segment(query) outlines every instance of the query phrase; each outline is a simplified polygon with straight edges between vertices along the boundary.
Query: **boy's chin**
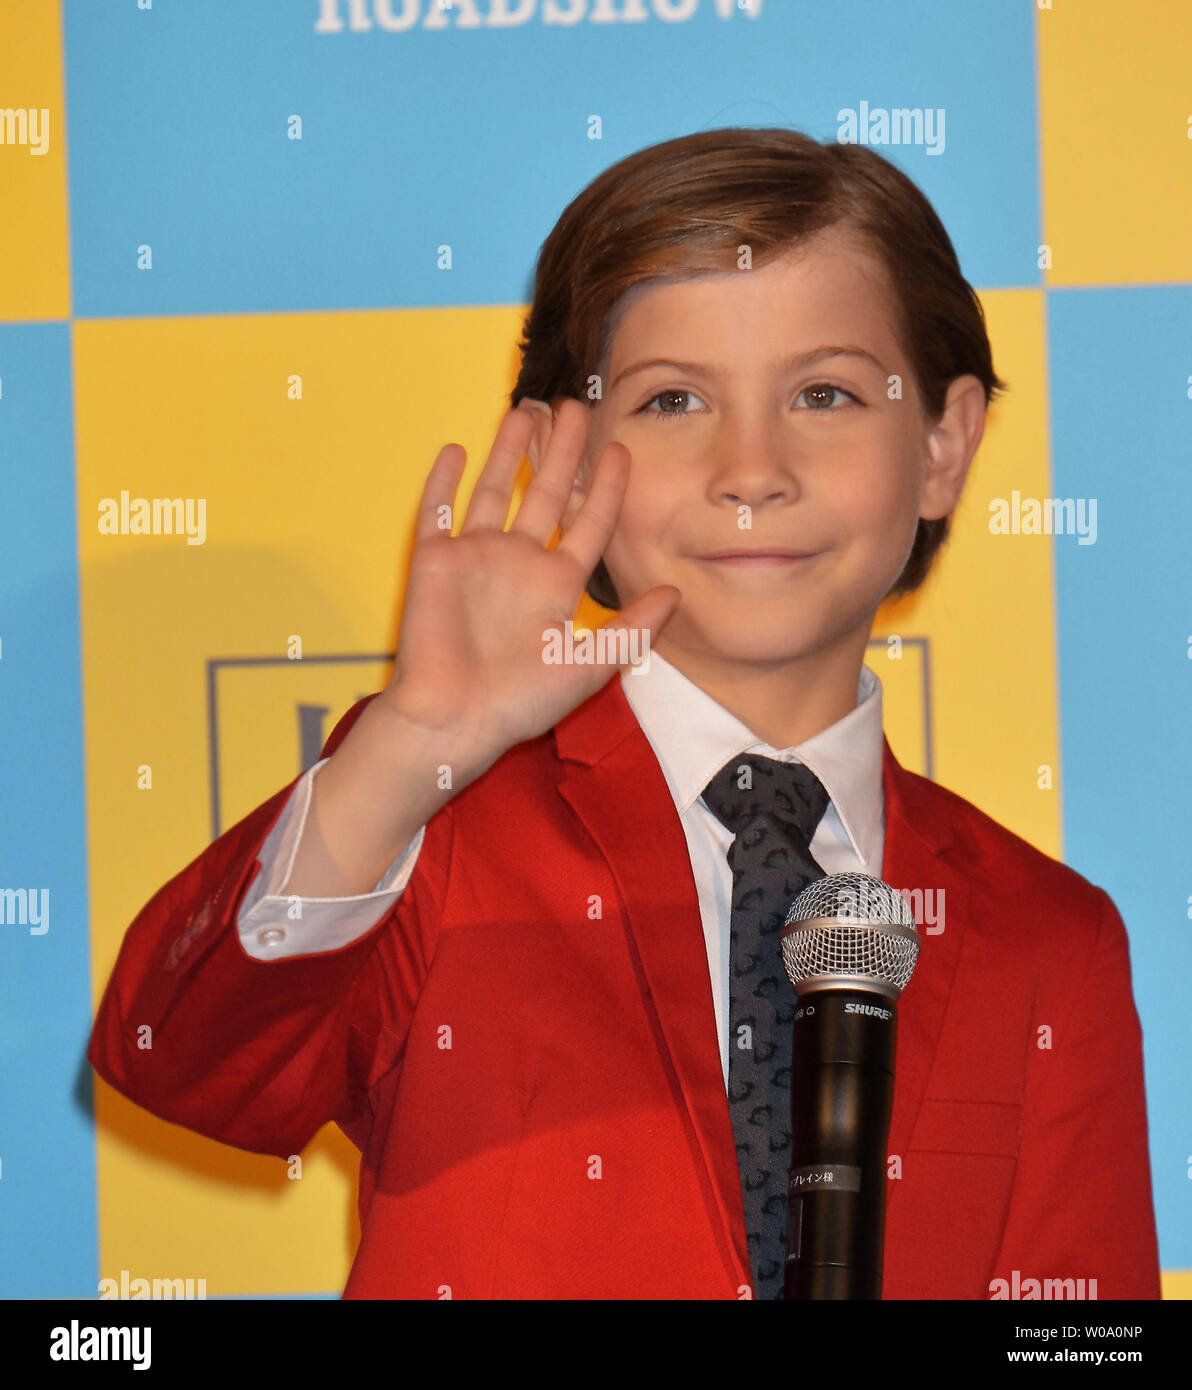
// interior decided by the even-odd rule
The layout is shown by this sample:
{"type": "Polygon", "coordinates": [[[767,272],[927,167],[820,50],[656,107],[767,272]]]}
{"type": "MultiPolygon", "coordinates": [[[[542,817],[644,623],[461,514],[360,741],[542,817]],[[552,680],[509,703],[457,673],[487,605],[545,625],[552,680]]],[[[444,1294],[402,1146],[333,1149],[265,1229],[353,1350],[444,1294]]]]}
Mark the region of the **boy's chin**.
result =
{"type": "Polygon", "coordinates": [[[785,620],[745,624],[734,620],[702,621],[687,631],[668,634],[681,645],[723,661],[755,666],[778,665],[827,654],[845,635],[811,621],[791,622],[788,616],[785,620]]]}

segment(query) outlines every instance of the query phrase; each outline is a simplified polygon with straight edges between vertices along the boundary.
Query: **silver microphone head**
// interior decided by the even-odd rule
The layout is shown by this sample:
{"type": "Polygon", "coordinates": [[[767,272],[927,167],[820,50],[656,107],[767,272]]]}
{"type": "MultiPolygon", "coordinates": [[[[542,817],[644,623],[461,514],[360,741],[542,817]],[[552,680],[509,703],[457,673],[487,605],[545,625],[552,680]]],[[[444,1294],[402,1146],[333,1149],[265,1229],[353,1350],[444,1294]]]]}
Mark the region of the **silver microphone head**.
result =
{"type": "Polygon", "coordinates": [[[798,995],[829,988],[856,988],[876,991],[896,1001],[913,974],[920,943],[910,906],[899,892],[881,880],[860,873],[836,873],[812,882],[797,896],[788,913],[781,946],[785,969],[798,995]]]}

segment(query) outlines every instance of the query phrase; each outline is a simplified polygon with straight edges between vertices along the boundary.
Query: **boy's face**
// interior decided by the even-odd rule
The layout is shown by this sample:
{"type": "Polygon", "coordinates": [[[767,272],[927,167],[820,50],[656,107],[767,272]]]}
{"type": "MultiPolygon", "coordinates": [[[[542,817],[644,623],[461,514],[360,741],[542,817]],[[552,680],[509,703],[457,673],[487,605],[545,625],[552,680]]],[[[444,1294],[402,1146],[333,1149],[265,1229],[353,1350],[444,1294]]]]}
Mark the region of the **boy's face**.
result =
{"type": "Polygon", "coordinates": [[[626,495],[604,558],[623,605],[658,583],[674,584],[683,595],[678,609],[653,644],[662,655],[716,663],[781,664],[815,656],[861,661],[876,609],[907,561],[919,517],[940,518],[953,510],[983,427],[985,398],[976,377],[953,382],[944,418],[934,427],[926,421],[909,366],[896,343],[880,267],[835,229],[761,269],[706,275],[682,283],[641,285],[624,297],[602,379],[603,399],[592,405],[584,467],[587,472],[610,439],[625,444],[632,458],[626,495]],[[878,360],[835,354],[798,366],[782,360],[826,347],[862,348],[878,360]],[[890,377],[901,379],[901,399],[891,399],[890,377]],[[640,366],[656,358],[670,365],[640,366]]]}

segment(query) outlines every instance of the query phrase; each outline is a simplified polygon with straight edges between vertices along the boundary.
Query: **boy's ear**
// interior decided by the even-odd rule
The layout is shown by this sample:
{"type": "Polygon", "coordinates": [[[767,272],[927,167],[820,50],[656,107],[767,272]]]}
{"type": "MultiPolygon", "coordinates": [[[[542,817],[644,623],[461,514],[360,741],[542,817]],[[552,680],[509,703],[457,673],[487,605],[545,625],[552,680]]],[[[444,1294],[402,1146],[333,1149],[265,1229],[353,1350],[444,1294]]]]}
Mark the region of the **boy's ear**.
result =
{"type": "Polygon", "coordinates": [[[939,519],[953,513],[964,487],[972,461],[983,436],[986,418],[986,399],[983,385],[977,376],[968,375],[957,378],[950,383],[943,411],[938,422],[929,429],[927,437],[928,460],[921,499],[920,516],[927,520],[939,519]]]}
{"type": "MultiPolygon", "coordinates": [[[[530,410],[534,416],[534,428],[527,449],[530,464],[536,475],[549,445],[554,421],[554,411],[551,405],[525,396],[519,404],[519,409],[530,410]]],[[[559,523],[564,531],[570,527],[586,493],[587,470],[586,459],[581,461],[572,485],[572,494],[559,523]]]]}
{"type": "Polygon", "coordinates": [[[518,409],[530,412],[534,419],[534,427],[527,450],[532,468],[536,474],[548,444],[553,421],[553,415],[550,405],[542,401],[525,396],[519,403],[518,409]]]}

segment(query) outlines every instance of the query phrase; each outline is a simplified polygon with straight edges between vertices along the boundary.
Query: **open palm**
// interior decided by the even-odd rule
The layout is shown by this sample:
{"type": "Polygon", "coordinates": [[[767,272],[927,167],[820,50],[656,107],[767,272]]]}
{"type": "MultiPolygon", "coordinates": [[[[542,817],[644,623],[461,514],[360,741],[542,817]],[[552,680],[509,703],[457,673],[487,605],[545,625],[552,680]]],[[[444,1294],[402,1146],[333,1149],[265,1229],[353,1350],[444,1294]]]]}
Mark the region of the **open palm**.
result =
{"type": "MultiPolygon", "coordinates": [[[[440,525],[440,517],[454,515],[455,496],[467,457],[461,446],[448,443],[438,455],[424,485],[393,679],[377,700],[418,725],[440,731],[453,747],[466,746],[469,760],[486,766],[512,745],[542,733],[601,687],[618,668],[611,664],[549,664],[544,658],[544,631],[560,630],[573,613],[614,529],[628,479],[629,453],[619,442],[605,445],[580,509],[556,548],[547,548],[565,512],[586,439],[588,412],[580,401],[562,402],[543,461],[508,531],[503,530],[515,481],[534,426],[528,410],[512,409],[502,421],[456,537],[440,525]]],[[[651,633],[668,621],[680,598],[677,589],[663,585],[643,594],[607,625],[651,633]]]]}

